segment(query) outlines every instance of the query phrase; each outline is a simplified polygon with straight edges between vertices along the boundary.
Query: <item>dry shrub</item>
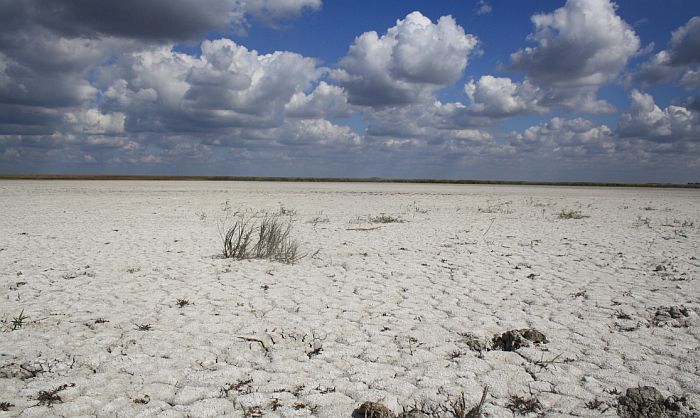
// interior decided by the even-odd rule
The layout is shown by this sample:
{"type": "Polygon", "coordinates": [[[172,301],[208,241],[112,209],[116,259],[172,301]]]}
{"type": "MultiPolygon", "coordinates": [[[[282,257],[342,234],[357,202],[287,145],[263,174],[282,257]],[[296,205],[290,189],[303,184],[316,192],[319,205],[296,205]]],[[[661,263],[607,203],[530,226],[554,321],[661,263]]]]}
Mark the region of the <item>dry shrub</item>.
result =
{"type": "Polygon", "coordinates": [[[263,214],[259,220],[240,212],[233,213],[227,212],[219,223],[219,232],[222,242],[222,257],[239,260],[248,259],[267,259],[292,264],[303,257],[299,250],[299,243],[291,237],[293,222],[291,217],[284,217],[279,214],[263,214]]]}
{"type": "Polygon", "coordinates": [[[587,218],[590,216],[582,214],[580,211],[574,210],[563,209],[558,215],[559,219],[580,219],[587,218]]]}

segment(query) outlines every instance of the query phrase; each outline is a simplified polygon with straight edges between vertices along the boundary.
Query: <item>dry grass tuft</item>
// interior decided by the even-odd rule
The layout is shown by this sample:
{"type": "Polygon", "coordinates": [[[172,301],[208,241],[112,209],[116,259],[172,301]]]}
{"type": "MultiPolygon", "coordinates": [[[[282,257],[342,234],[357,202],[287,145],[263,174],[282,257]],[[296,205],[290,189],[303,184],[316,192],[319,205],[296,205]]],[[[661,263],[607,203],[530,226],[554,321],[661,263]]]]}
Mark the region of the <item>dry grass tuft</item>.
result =
{"type": "Polygon", "coordinates": [[[389,223],[402,223],[406,221],[401,218],[396,216],[381,214],[377,216],[368,216],[367,220],[371,223],[380,223],[384,224],[389,223]]]}
{"type": "Polygon", "coordinates": [[[567,209],[562,209],[558,216],[559,219],[581,219],[590,217],[589,215],[585,215],[583,214],[579,211],[567,209]]]}
{"type": "Polygon", "coordinates": [[[226,216],[219,223],[219,232],[222,243],[222,257],[238,260],[251,259],[267,259],[292,264],[304,257],[299,250],[300,246],[297,241],[291,238],[293,223],[291,217],[283,217],[279,214],[263,214],[259,221],[242,213],[236,213],[230,216],[226,216]]]}
{"type": "Polygon", "coordinates": [[[542,411],[543,407],[540,401],[534,396],[527,398],[516,395],[511,397],[506,407],[514,413],[525,415],[530,413],[534,413],[542,411]]]}
{"type": "Polygon", "coordinates": [[[45,405],[49,407],[53,406],[54,403],[61,403],[63,402],[62,398],[58,394],[58,393],[70,387],[74,387],[75,386],[74,382],[69,384],[64,384],[53,389],[49,390],[44,390],[40,391],[36,398],[39,402],[39,405],[45,405]]]}
{"type": "Polygon", "coordinates": [[[419,403],[408,409],[404,408],[404,411],[397,418],[425,417],[428,418],[441,418],[445,417],[454,418],[478,418],[483,417],[482,410],[487,398],[489,387],[485,385],[479,403],[470,408],[467,403],[463,392],[455,398],[450,397],[443,403],[435,404],[419,403]]]}

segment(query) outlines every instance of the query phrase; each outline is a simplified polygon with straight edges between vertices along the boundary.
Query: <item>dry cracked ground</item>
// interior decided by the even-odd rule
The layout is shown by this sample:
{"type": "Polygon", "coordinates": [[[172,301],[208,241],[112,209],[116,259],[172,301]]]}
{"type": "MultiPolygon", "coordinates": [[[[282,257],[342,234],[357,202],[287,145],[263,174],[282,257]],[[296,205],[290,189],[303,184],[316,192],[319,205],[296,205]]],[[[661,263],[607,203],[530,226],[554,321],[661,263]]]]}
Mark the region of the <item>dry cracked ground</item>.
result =
{"type": "Polygon", "coordinates": [[[0,359],[0,416],[326,416],[450,416],[479,404],[485,387],[489,389],[479,413],[487,417],[532,416],[696,416],[700,403],[700,260],[700,190],[432,185],[190,182],[4,181],[0,183],[0,359]],[[226,202],[237,211],[279,213],[294,220],[293,234],[307,256],[292,265],[266,260],[223,260],[216,226],[226,202]],[[651,399],[658,404],[631,405],[636,398],[651,399]],[[367,401],[376,403],[379,409],[360,408],[367,401]]]}

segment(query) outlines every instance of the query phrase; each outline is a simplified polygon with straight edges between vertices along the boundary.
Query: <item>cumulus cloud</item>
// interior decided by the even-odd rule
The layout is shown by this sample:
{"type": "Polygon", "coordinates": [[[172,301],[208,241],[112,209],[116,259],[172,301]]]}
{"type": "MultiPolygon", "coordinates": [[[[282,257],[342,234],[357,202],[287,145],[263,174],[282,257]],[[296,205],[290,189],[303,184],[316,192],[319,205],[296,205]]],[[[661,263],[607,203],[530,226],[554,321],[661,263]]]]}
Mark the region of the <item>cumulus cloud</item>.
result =
{"type": "Polygon", "coordinates": [[[104,60],[105,55],[122,48],[110,39],[79,39],[56,37],[49,31],[42,29],[28,32],[4,33],[0,30],[0,43],[2,47],[0,54],[0,106],[6,115],[14,115],[12,120],[0,121],[0,133],[48,134],[63,122],[58,114],[66,109],[77,107],[96,99],[98,91],[86,78],[90,69],[104,60]]]}
{"type": "Polygon", "coordinates": [[[348,103],[347,97],[344,91],[341,87],[330,85],[322,80],[311,93],[298,92],[293,95],[290,100],[285,106],[285,113],[288,117],[308,119],[336,117],[349,117],[351,114],[351,107],[348,103]]]}
{"type": "Polygon", "coordinates": [[[468,57],[477,44],[477,37],[468,34],[449,16],[442,16],[436,24],[419,12],[412,12],[405,19],[397,21],[396,25],[380,36],[375,32],[366,32],[355,39],[346,56],[341,59],[338,70],[333,73],[333,78],[348,91],[349,103],[367,106],[404,105],[429,98],[432,92],[438,88],[452,84],[460,78],[468,63],[468,57]]]}
{"type": "Polygon", "coordinates": [[[372,112],[367,118],[368,126],[365,133],[365,140],[369,149],[375,151],[400,153],[414,161],[422,161],[427,158],[443,160],[457,158],[466,155],[488,155],[495,146],[494,138],[485,127],[488,121],[476,122],[478,118],[460,113],[464,106],[452,103],[444,104],[438,101],[430,103],[418,103],[406,106],[383,108],[372,112]]]}
{"type": "Polygon", "coordinates": [[[99,63],[103,58],[102,52],[110,49],[109,45],[98,40],[77,40],[61,38],[54,38],[48,33],[42,32],[16,40],[17,44],[4,48],[0,55],[0,103],[6,103],[52,107],[58,107],[75,105],[91,99],[98,92],[84,77],[90,66],[99,63]]]}
{"type": "MultiPolygon", "coordinates": [[[[37,115],[50,115],[52,110],[73,110],[96,100],[99,92],[90,78],[90,72],[108,61],[133,52],[153,49],[155,45],[170,45],[169,41],[185,41],[215,30],[226,30],[234,25],[245,24],[246,17],[264,14],[271,20],[297,17],[304,9],[316,10],[321,7],[321,0],[265,0],[257,1],[235,0],[156,0],[145,2],[130,0],[108,0],[97,2],[82,0],[60,0],[47,3],[36,0],[0,1],[0,103],[12,114],[28,113],[26,109],[12,108],[8,106],[32,106],[37,115]]],[[[21,120],[0,126],[0,132],[18,131],[21,120]]],[[[48,117],[43,121],[44,131],[58,127],[55,117],[48,117]]],[[[26,131],[36,131],[40,122],[34,119],[26,131]]]]}
{"type": "Polygon", "coordinates": [[[549,122],[529,127],[521,133],[512,132],[508,138],[510,144],[520,152],[536,152],[542,154],[556,154],[566,157],[602,154],[611,154],[615,149],[615,137],[613,131],[608,127],[582,118],[566,119],[554,117],[549,122]]]}
{"type": "Polygon", "coordinates": [[[305,10],[318,10],[321,6],[321,0],[150,0],[146,2],[137,0],[102,0],[97,2],[90,0],[60,0],[48,2],[37,0],[8,1],[0,4],[0,15],[12,16],[14,21],[47,28],[65,37],[91,37],[110,36],[154,41],[173,40],[183,41],[202,36],[211,31],[224,31],[247,24],[246,20],[249,16],[262,21],[272,21],[297,17],[305,10]]]}
{"type": "Polygon", "coordinates": [[[700,63],[700,17],[696,16],[690,19],[686,24],[673,32],[669,48],[670,62],[673,65],[681,65],[696,64],[700,63]]]}
{"type": "Polygon", "coordinates": [[[682,106],[671,105],[664,109],[656,105],[652,96],[634,89],[630,96],[631,102],[629,110],[620,117],[618,129],[620,137],[628,137],[657,142],[669,142],[696,141],[700,140],[700,116],[697,112],[682,106]]]}
{"type": "Polygon", "coordinates": [[[552,163],[567,161],[576,161],[580,164],[594,164],[598,161],[638,168],[642,165],[657,167],[672,164],[680,166],[691,163],[697,159],[698,143],[700,136],[700,115],[688,106],[671,105],[663,109],[656,105],[652,96],[634,89],[630,95],[631,104],[629,108],[620,118],[616,128],[612,129],[606,125],[580,118],[568,119],[556,117],[545,123],[534,125],[520,132],[511,132],[506,138],[514,156],[528,155],[551,158],[552,163]]]}
{"type": "Polygon", "coordinates": [[[549,14],[538,14],[531,17],[536,31],[529,37],[539,45],[522,49],[511,55],[511,68],[525,72],[529,78],[539,84],[573,86],[598,86],[615,78],[625,66],[629,58],[639,50],[640,42],[633,29],[616,14],[614,5],[609,0],[568,0],[565,6],[549,14]]]}
{"type": "Polygon", "coordinates": [[[642,64],[637,71],[631,78],[633,82],[651,85],[670,81],[676,79],[678,75],[685,71],[680,83],[687,88],[694,88],[699,84],[697,80],[698,66],[700,62],[700,16],[691,18],[686,24],[680,27],[673,32],[667,48],[657,53],[648,61],[642,64]]]}
{"type": "Polygon", "coordinates": [[[510,78],[487,75],[480,77],[478,81],[471,80],[465,86],[465,91],[471,102],[469,110],[477,114],[492,117],[504,117],[529,112],[543,112],[548,109],[538,104],[544,94],[539,88],[527,80],[522,83],[513,82],[510,78]]]}
{"type": "Polygon", "coordinates": [[[680,84],[687,89],[690,90],[700,87],[700,69],[696,70],[687,70],[683,75],[680,81],[680,84]]]}
{"type": "Polygon", "coordinates": [[[104,85],[104,107],[109,110],[125,112],[127,128],[134,131],[202,131],[222,129],[233,127],[274,127],[282,123],[284,106],[289,102],[293,95],[306,89],[319,75],[315,60],[291,52],[277,52],[261,55],[227,39],[202,42],[200,57],[177,52],[165,47],[133,53],[122,57],[113,65],[104,69],[100,76],[104,85]]]}
{"type": "Polygon", "coordinates": [[[206,1],[180,0],[142,2],[106,0],[97,5],[88,1],[58,1],[47,4],[33,0],[0,2],[0,154],[5,158],[25,159],[37,162],[53,159],[67,163],[132,164],[161,164],[187,160],[204,164],[209,161],[225,164],[214,150],[221,146],[253,153],[269,147],[282,156],[290,146],[298,152],[321,152],[325,149],[353,149],[361,144],[362,138],[349,127],[334,124],[324,118],[350,116],[350,108],[343,88],[323,82],[316,84],[324,70],[319,69],[315,59],[284,51],[261,54],[226,39],[204,41],[196,54],[176,52],[172,42],[194,40],[212,31],[225,31],[248,27],[251,20],[272,24],[321,8],[321,0],[210,0],[206,1]]]}
{"type": "Polygon", "coordinates": [[[637,72],[632,77],[634,83],[638,83],[644,85],[651,85],[670,81],[676,78],[681,70],[680,68],[675,67],[670,64],[670,57],[668,51],[663,50],[653,55],[651,59],[641,64],[637,72]]]}
{"type": "Polygon", "coordinates": [[[125,115],[120,112],[106,114],[101,112],[98,109],[92,108],[90,109],[82,109],[79,111],[66,113],[64,118],[67,123],[73,126],[74,129],[81,133],[104,135],[124,134],[124,129],[125,115]]]}
{"type": "MultiPolygon", "coordinates": [[[[541,156],[564,167],[579,156],[583,162],[623,155],[690,155],[698,159],[700,97],[661,109],[650,96],[634,90],[631,104],[614,131],[605,125],[583,119],[555,118],[504,137],[494,124],[498,119],[559,109],[588,112],[612,112],[612,106],[597,97],[598,87],[615,81],[631,56],[638,52],[639,39],[616,14],[614,5],[606,0],[571,0],[554,12],[534,16],[533,46],[514,52],[509,69],[520,71],[523,77],[476,76],[465,84],[466,102],[439,102],[437,92],[460,81],[479,42],[448,15],[433,22],[419,12],[412,12],[385,31],[360,33],[333,69],[318,67],[318,60],[287,51],[259,53],[229,39],[200,40],[206,33],[244,30],[257,21],[270,25],[322,8],[321,0],[155,0],[144,4],[130,0],[103,0],[98,6],[87,0],[25,1],[0,1],[0,157],[4,170],[55,166],[134,170],[157,166],[172,174],[171,166],[186,167],[193,173],[218,172],[275,175],[337,175],[350,169],[367,174],[364,168],[389,167],[377,175],[445,176],[444,166],[454,168],[453,176],[466,176],[465,166],[477,164],[497,177],[523,155],[535,160],[541,156]],[[316,167],[342,167],[341,171],[314,171],[316,167]],[[352,127],[343,125],[342,118],[352,118],[352,127]]],[[[657,53],[648,65],[652,80],[678,77],[685,88],[695,89],[700,83],[696,44],[697,17],[674,32],[666,50],[657,53]]],[[[475,12],[490,13],[490,1],[478,1],[475,12]]]]}
{"type": "Polygon", "coordinates": [[[608,0],[568,0],[564,6],[551,13],[537,14],[531,18],[536,30],[528,37],[538,45],[518,50],[512,54],[509,69],[521,71],[535,84],[542,87],[547,86],[552,88],[549,97],[551,104],[558,104],[566,108],[588,111],[610,112],[612,108],[607,104],[594,98],[600,85],[613,81],[625,67],[630,57],[636,54],[640,46],[640,41],[633,29],[616,14],[615,5],[608,0]]]}
{"type": "Polygon", "coordinates": [[[362,144],[362,138],[349,127],[334,124],[327,120],[321,119],[314,119],[310,120],[291,120],[286,122],[284,126],[271,132],[274,139],[281,144],[290,145],[297,145],[302,144],[329,147],[354,147],[362,144]]]}

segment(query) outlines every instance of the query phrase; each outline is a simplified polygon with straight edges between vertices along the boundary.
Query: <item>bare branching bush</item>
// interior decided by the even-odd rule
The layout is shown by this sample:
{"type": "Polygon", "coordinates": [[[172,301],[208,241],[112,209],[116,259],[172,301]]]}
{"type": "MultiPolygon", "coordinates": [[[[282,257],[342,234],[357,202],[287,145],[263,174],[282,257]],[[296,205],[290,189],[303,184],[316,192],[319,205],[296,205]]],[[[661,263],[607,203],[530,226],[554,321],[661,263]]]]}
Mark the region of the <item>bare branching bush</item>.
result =
{"type": "Polygon", "coordinates": [[[249,259],[267,259],[291,264],[302,258],[298,242],[291,238],[293,219],[277,213],[273,214],[264,213],[257,218],[243,212],[231,212],[227,204],[224,210],[224,215],[218,225],[219,234],[222,241],[222,257],[238,260],[249,259]]]}

